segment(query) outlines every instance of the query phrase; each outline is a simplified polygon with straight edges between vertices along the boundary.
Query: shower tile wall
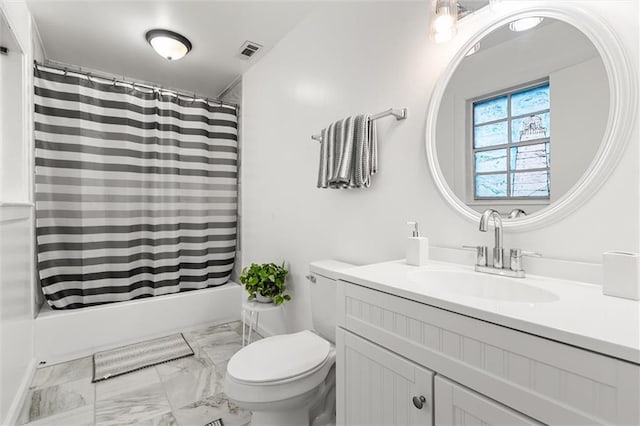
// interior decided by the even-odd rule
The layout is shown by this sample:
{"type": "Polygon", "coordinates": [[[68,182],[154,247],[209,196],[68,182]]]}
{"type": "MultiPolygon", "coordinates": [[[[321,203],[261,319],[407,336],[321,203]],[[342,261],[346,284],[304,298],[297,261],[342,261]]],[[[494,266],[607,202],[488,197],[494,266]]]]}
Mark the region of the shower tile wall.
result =
{"type": "Polygon", "coordinates": [[[91,383],[92,373],[92,358],[88,357],[48,367],[41,368],[37,370],[18,421],[18,425],[122,425],[126,424],[200,426],[222,417],[225,426],[248,425],[251,418],[250,412],[240,409],[227,399],[223,391],[222,383],[228,360],[241,346],[241,323],[236,322],[185,333],[186,338],[194,350],[195,356],[169,362],[94,384],[91,383]]]}

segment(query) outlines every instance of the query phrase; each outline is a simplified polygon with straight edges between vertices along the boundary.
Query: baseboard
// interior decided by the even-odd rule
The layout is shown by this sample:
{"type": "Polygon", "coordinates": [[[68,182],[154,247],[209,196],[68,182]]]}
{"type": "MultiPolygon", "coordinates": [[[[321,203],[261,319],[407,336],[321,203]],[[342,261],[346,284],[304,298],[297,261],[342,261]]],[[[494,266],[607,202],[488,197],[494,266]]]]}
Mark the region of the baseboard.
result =
{"type": "Polygon", "coordinates": [[[22,380],[15,396],[8,411],[5,420],[1,423],[4,425],[16,425],[23,405],[26,398],[36,370],[37,362],[35,358],[32,358],[27,371],[22,380]]]}

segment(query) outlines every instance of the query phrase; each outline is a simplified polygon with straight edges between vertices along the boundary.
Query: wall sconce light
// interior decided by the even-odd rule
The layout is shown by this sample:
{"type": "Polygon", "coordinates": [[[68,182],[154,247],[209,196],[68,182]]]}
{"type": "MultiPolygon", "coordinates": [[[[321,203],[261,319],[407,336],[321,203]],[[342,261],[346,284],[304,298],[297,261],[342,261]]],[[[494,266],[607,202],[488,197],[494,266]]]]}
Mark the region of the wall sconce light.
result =
{"type": "Polygon", "coordinates": [[[185,56],[192,48],[191,42],[185,37],[175,32],[163,29],[154,29],[147,32],[145,36],[147,41],[159,55],[169,60],[177,60],[185,56]]]}
{"type": "Polygon", "coordinates": [[[433,8],[431,18],[431,38],[437,43],[442,43],[451,40],[457,32],[457,24],[458,10],[456,0],[433,0],[433,8]]]}

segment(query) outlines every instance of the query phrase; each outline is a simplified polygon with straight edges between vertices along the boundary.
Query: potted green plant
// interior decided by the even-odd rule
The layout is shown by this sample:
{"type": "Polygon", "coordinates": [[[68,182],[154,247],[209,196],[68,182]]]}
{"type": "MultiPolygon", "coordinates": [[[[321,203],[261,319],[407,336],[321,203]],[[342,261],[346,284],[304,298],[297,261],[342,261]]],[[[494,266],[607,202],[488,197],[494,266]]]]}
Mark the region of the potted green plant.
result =
{"type": "Polygon", "coordinates": [[[253,263],[248,267],[243,268],[242,272],[239,278],[244,285],[246,290],[249,294],[249,300],[255,300],[259,302],[268,303],[272,302],[276,305],[279,305],[286,301],[291,300],[291,297],[285,293],[286,288],[285,281],[288,271],[284,266],[284,262],[280,265],[272,263],[257,264],[253,263]]]}

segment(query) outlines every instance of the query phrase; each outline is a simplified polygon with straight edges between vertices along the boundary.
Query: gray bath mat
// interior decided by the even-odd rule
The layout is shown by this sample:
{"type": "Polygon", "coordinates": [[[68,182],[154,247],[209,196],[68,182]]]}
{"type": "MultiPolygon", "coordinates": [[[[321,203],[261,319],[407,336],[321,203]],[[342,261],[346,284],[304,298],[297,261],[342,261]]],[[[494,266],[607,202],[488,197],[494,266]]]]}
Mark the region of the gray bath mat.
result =
{"type": "Polygon", "coordinates": [[[100,381],[180,358],[194,355],[194,352],[184,338],[182,333],[151,340],[97,353],[93,357],[93,383],[100,381]]]}

